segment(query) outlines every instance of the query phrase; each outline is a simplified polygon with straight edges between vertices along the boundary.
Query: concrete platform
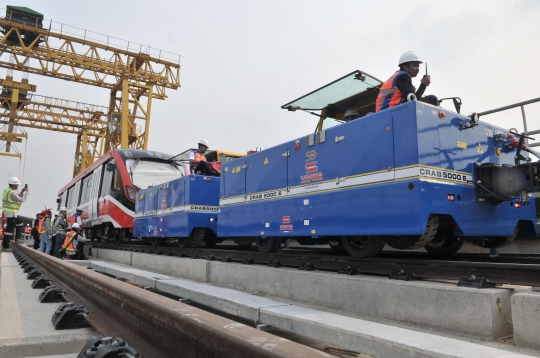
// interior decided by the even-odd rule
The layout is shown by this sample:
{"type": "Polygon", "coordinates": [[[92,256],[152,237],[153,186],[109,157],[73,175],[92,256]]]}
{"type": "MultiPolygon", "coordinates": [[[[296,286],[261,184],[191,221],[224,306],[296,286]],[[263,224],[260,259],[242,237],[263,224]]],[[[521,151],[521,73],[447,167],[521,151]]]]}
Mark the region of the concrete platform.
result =
{"type": "Polygon", "coordinates": [[[387,278],[361,275],[351,276],[319,271],[311,272],[288,268],[272,268],[256,265],[244,265],[236,263],[225,263],[103,249],[94,249],[96,258],[115,261],[154,272],[216,285],[258,295],[274,296],[279,298],[327,307],[379,319],[381,318],[430,328],[445,332],[452,332],[492,340],[512,334],[512,325],[507,324],[497,305],[497,299],[501,302],[504,311],[510,319],[512,315],[510,301],[514,290],[495,288],[482,290],[458,287],[454,284],[423,281],[395,281],[387,278]]]}
{"type": "Polygon", "coordinates": [[[540,292],[527,292],[525,293],[519,293],[512,296],[512,303],[514,334],[514,341],[516,345],[540,350],[540,292]]]}
{"type": "Polygon", "coordinates": [[[37,357],[48,357],[75,358],[89,338],[95,334],[93,330],[89,328],[56,331],[53,327],[51,317],[61,303],[39,303],[39,295],[42,290],[30,288],[32,281],[26,278],[27,274],[23,272],[15,258],[11,252],[0,252],[0,358],[37,357]]]}
{"type": "Polygon", "coordinates": [[[96,270],[141,283],[167,293],[173,294],[233,315],[254,321],[254,323],[265,324],[351,350],[378,357],[469,357],[473,358],[488,357],[530,357],[539,355],[527,355],[465,341],[373,322],[293,305],[225,288],[135,269],[119,264],[97,260],[87,262],[80,262],[79,265],[88,265],[96,270]]]}

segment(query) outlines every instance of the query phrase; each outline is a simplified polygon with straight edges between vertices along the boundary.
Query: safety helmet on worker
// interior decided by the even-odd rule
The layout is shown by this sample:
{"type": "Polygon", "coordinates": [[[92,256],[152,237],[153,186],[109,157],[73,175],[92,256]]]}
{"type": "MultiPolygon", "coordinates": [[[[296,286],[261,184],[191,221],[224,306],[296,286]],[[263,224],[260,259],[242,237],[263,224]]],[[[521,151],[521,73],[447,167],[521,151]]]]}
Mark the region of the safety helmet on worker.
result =
{"type": "Polygon", "coordinates": [[[59,215],[59,212],[57,211],[55,211],[54,215],[57,216],[59,215]]]}
{"type": "Polygon", "coordinates": [[[208,150],[209,148],[209,142],[207,140],[203,139],[202,139],[197,143],[200,145],[204,145],[208,150]]]}
{"type": "Polygon", "coordinates": [[[18,178],[16,177],[10,177],[8,180],[8,184],[11,185],[20,185],[20,182],[18,178]]]}
{"type": "Polygon", "coordinates": [[[64,205],[63,207],[61,207],[59,211],[62,212],[63,211],[67,211],[67,209],[64,205]]]}
{"type": "Polygon", "coordinates": [[[348,108],[345,112],[343,116],[343,119],[345,119],[350,116],[355,116],[355,119],[359,117],[359,115],[358,111],[352,108],[348,108]]]}
{"type": "Polygon", "coordinates": [[[405,52],[400,56],[398,66],[408,62],[416,62],[423,63],[417,55],[412,51],[408,51],[406,52],[405,52]]]}
{"type": "Polygon", "coordinates": [[[73,223],[75,224],[72,224],[72,229],[79,229],[80,227],[81,226],[77,223],[73,223]]]}
{"type": "Polygon", "coordinates": [[[83,211],[82,207],[78,206],[76,209],[76,211],[83,211]]]}

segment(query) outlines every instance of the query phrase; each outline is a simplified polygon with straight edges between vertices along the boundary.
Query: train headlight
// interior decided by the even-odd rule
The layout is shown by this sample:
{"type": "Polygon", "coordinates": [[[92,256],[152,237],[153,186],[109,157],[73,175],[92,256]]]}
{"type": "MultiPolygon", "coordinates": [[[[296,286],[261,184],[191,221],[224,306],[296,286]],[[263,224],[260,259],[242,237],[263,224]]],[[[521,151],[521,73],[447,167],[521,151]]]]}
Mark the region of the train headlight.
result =
{"type": "Polygon", "coordinates": [[[129,186],[126,186],[126,191],[128,199],[134,202],[136,198],[136,191],[133,187],[129,186]]]}

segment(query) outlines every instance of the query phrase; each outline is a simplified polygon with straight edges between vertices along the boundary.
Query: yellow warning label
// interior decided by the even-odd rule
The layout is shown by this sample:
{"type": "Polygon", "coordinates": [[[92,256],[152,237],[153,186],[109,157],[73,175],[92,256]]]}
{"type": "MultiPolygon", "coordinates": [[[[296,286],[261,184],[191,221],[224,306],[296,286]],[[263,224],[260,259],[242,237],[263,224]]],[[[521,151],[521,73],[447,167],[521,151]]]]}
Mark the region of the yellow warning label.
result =
{"type": "Polygon", "coordinates": [[[457,147],[463,149],[467,149],[467,145],[466,143],[461,141],[457,141],[457,147]]]}
{"type": "Polygon", "coordinates": [[[261,231],[261,235],[264,235],[264,231],[261,231]]]}
{"type": "Polygon", "coordinates": [[[494,149],[495,151],[495,155],[496,157],[500,157],[501,155],[501,148],[496,148],[494,149]]]}
{"type": "Polygon", "coordinates": [[[481,154],[484,154],[484,150],[483,149],[481,143],[479,143],[477,148],[477,152],[481,154]]]}
{"type": "Polygon", "coordinates": [[[266,156],[263,164],[265,165],[269,163],[268,159],[266,156]]]}
{"type": "Polygon", "coordinates": [[[316,230],[311,230],[311,234],[315,234],[316,232],[316,230]]]}
{"type": "Polygon", "coordinates": [[[228,172],[229,167],[225,167],[225,172],[228,172]]]}
{"type": "Polygon", "coordinates": [[[236,173],[235,168],[234,166],[231,173],[236,173]]]}

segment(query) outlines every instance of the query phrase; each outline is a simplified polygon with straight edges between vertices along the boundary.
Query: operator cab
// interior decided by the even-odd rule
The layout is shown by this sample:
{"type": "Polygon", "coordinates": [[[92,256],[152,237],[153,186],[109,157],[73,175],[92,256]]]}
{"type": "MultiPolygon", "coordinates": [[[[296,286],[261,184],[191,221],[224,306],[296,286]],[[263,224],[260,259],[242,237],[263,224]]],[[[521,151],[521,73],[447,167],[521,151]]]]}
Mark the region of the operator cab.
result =
{"type": "Polygon", "coordinates": [[[375,77],[364,72],[356,70],[318,89],[284,105],[281,108],[291,111],[301,110],[320,117],[316,130],[319,131],[344,123],[343,118],[344,114],[347,109],[355,109],[361,117],[374,113],[376,100],[383,82],[375,77]],[[319,115],[311,111],[321,111],[319,115]]]}

